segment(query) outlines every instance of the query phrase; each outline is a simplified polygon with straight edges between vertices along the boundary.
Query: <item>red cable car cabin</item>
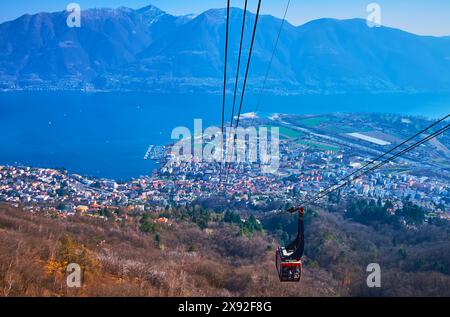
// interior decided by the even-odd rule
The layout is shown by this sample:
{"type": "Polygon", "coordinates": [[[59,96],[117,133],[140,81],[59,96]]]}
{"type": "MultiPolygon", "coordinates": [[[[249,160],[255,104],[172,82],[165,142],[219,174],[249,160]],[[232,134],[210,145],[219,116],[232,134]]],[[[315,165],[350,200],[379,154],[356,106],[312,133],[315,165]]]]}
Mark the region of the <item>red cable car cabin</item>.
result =
{"type": "Polygon", "coordinates": [[[304,251],[304,239],[303,218],[304,210],[302,206],[301,208],[297,209],[292,209],[288,211],[292,212],[298,210],[298,231],[296,239],[290,244],[286,247],[278,247],[276,254],[276,265],[279,277],[281,282],[299,282],[301,278],[302,272],[302,263],[301,259],[304,251]]]}

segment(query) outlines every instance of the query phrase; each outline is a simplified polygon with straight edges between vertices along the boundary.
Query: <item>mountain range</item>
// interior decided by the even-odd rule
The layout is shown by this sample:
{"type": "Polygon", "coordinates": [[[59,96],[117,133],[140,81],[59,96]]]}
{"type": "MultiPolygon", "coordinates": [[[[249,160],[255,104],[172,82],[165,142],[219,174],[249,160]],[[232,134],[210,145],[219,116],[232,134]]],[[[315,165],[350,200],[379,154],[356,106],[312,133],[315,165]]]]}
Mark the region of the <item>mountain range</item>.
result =
{"type": "MultiPolygon", "coordinates": [[[[68,12],[61,12],[26,15],[0,25],[0,89],[7,90],[40,89],[162,91],[195,91],[199,89],[210,92],[219,92],[222,86],[226,18],[226,9],[212,9],[196,16],[173,16],[153,6],[136,10],[124,7],[116,9],[91,9],[81,12],[81,28],[69,28],[66,23],[68,12]]],[[[312,21],[298,27],[285,22],[267,82],[267,93],[279,94],[328,93],[353,92],[438,92],[450,90],[450,37],[421,36],[388,27],[369,28],[363,19],[338,20],[326,18],[312,21]]],[[[262,85],[282,20],[265,14],[259,20],[249,77],[249,89],[255,91],[262,85]]],[[[230,14],[229,74],[230,90],[235,75],[243,10],[232,7],[230,14]]],[[[244,41],[242,75],[247,60],[251,33],[256,15],[248,12],[244,41]]]]}

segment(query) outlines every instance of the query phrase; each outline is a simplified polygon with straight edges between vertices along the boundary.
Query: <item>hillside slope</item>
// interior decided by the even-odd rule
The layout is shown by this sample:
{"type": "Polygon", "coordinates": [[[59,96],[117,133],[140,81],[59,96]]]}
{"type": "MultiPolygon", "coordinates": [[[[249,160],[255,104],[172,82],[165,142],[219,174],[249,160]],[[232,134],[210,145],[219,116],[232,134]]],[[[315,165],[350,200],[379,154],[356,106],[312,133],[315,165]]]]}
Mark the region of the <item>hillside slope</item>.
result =
{"type": "Polygon", "coordinates": [[[104,219],[81,216],[61,218],[61,214],[44,211],[33,213],[5,205],[0,205],[0,296],[394,296],[450,296],[449,223],[435,220],[427,224],[406,227],[402,225],[398,216],[387,216],[386,210],[373,203],[366,205],[358,203],[350,207],[351,213],[342,214],[343,206],[329,212],[308,210],[306,217],[306,247],[303,261],[304,269],[301,283],[279,283],[274,264],[274,247],[282,240],[291,240],[296,230],[296,219],[288,215],[268,213],[260,215],[266,231],[253,233],[225,220],[221,214],[195,207],[173,209],[162,212],[169,220],[165,223],[158,223],[159,212],[150,212],[147,216],[132,212],[120,220],[113,214],[104,219]],[[79,263],[83,270],[84,278],[81,289],[68,289],[65,284],[67,263],[79,263]],[[379,263],[381,268],[381,288],[368,288],[366,282],[368,274],[366,268],[371,263],[379,263]]]}
{"type": "Polygon", "coordinates": [[[35,214],[2,205],[0,209],[0,296],[319,296],[335,296],[340,294],[338,285],[325,270],[306,268],[302,284],[290,285],[279,283],[273,261],[273,251],[266,251],[269,241],[266,236],[245,237],[237,235],[236,228],[226,226],[204,231],[189,222],[175,222],[158,228],[158,238],[153,234],[141,233],[135,220],[120,224],[115,222],[76,217],[64,220],[35,214]],[[65,282],[66,276],[65,268],[68,263],[79,263],[83,269],[84,279],[82,289],[68,289],[65,282]]]}

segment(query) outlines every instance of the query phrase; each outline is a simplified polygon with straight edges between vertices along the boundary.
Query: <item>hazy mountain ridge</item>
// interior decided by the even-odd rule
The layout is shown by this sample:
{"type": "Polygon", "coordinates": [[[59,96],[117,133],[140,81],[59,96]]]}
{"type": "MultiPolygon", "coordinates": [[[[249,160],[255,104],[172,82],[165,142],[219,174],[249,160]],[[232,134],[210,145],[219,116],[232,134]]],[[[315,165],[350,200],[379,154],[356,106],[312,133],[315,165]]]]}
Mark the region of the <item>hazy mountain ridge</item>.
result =
{"type": "MultiPolygon", "coordinates": [[[[82,27],[70,29],[66,25],[66,12],[25,15],[15,20],[0,25],[0,89],[84,89],[164,91],[202,89],[219,92],[223,70],[226,9],[211,9],[197,16],[173,16],[153,6],[149,6],[138,10],[126,8],[110,9],[92,9],[82,12],[82,27]]],[[[364,20],[358,19],[345,20],[319,19],[297,27],[285,22],[267,85],[273,93],[327,93],[365,91],[417,92],[432,91],[448,91],[450,87],[450,41],[446,38],[420,36],[387,27],[369,28],[364,20]]],[[[260,87],[271,55],[281,20],[271,16],[262,16],[260,20],[255,45],[249,81],[250,90],[260,87]]],[[[234,78],[243,10],[233,8],[231,12],[230,65],[230,82],[234,78]]],[[[255,16],[249,12],[246,27],[245,48],[243,56],[246,62],[251,32],[255,16]]]]}

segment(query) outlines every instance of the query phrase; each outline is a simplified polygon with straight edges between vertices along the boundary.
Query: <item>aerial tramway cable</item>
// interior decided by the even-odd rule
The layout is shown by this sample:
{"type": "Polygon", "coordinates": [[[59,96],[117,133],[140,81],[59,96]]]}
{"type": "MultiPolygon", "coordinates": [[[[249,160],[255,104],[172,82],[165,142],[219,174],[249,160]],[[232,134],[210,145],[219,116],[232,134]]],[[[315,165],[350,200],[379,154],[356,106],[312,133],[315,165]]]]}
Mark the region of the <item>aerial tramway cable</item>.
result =
{"type": "MultiPolygon", "coordinates": [[[[360,168],[343,178],[338,181],[337,183],[339,183],[347,179],[348,179],[362,170],[363,170],[372,164],[376,163],[378,161],[402,146],[411,141],[422,134],[445,120],[450,117],[450,114],[449,114],[422,130],[406,140],[402,142],[393,148],[381,155],[372,160],[360,168]]],[[[332,186],[328,187],[331,188],[332,186]]]]}
{"type": "Polygon", "coordinates": [[[257,26],[260,13],[261,3],[262,0],[258,0],[258,5],[253,29],[252,36],[249,53],[248,60],[245,73],[243,87],[240,100],[240,104],[237,118],[236,123],[236,129],[238,128],[242,109],[243,102],[244,100],[247,82],[249,70],[251,63],[252,54],[253,50],[257,26]]]}
{"type": "Polygon", "coordinates": [[[230,4],[230,0],[228,0],[227,3],[227,9],[226,30],[225,48],[224,69],[224,73],[223,88],[222,109],[222,125],[221,123],[222,132],[223,134],[224,128],[225,112],[226,92],[227,72],[228,49],[229,22],[230,4]]]}
{"type": "MultiPolygon", "coordinates": [[[[252,34],[249,52],[244,79],[243,86],[240,99],[239,109],[237,117],[235,127],[236,131],[239,126],[239,122],[241,114],[247,83],[248,76],[250,67],[254,44],[257,27],[258,21],[259,20],[261,4],[262,0],[258,0],[258,4],[252,34]]],[[[228,183],[229,169],[226,170],[226,176],[225,185],[228,183]]],[[[244,34],[242,31],[241,43],[242,45],[242,38],[244,34]]],[[[233,132],[234,140],[236,140],[236,136],[233,132]]],[[[231,121],[230,131],[231,130],[233,121],[231,121]]],[[[232,120],[234,116],[234,111],[233,109],[232,120]]],[[[242,30],[244,32],[244,24],[242,30]]],[[[239,48],[242,49],[242,46],[239,48]]],[[[241,54],[241,51],[238,53],[241,54]]],[[[234,103],[233,106],[234,109],[234,103]]],[[[247,1],[246,4],[247,6],[247,1]]],[[[245,19],[244,22],[245,24],[245,19]]],[[[233,148],[234,150],[234,145],[233,148]]]]}
{"type": "MultiPolygon", "coordinates": [[[[316,195],[311,199],[301,204],[301,207],[288,209],[289,212],[298,212],[299,222],[297,237],[293,242],[286,247],[279,247],[276,252],[276,265],[279,277],[281,282],[299,282],[302,272],[302,257],[304,248],[303,217],[304,207],[308,205],[317,202],[322,198],[340,189],[349,184],[354,180],[348,176],[343,179],[345,182],[339,185],[339,183],[332,186],[316,195]]],[[[440,135],[450,130],[450,124],[447,125],[433,133],[425,137],[390,157],[366,170],[359,169],[358,171],[363,171],[357,176],[360,177],[381,167],[410,151],[440,135]]],[[[375,161],[385,156],[406,143],[444,120],[450,116],[450,114],[442,119],[392,149],[365,166],[365,167],[376,162],[375,161]]],[[[356,175],[355,171],[351,175],[356,175]]]]}
{"type": "Polygon", "coordinates": [[[273,62],[277,49],[278,45],[282,32],[283,28],[285,24],[288,11],[290,6],[291,0],[288,0],[285,10],[283,18],[278,32],[274,47],[268,67],[266,71],[263,83],[260,90],[258,99],[257,104],[255,108],[255,115],[258,111],[261,103],[263,92],[264,92],[273,62]]]}
{"type": "Polygon", "coordinates": [[[234,90],[233,102],[230,123],[230,128],[232,128],[233,124],[236,101],[238,83],[240,70],[241,59],[243,42],[245,29],[246,16],[247,10],[248,0],[245,0],[244,10],[243,17],[242,28],[241,32],[240,43],[238,59],[236,75],[234,90]]]}
{"type": "MultiPolygon", "coordinates": [[[[239,50],[237,67],[235,83],[234,90],[233,102],[231,115],[230,122],[230,131],[232,131],[233,125],[234,115],[236,102],[237,90],[239,78],[241,60],[243,43],[245,28],[246,16],[247,10],[248,0],[245,0],[244,10],[243,17],[242,27],[240,39],[240,43],[239,50]]],[[[227,164],[225,163],[226,172],[225,185],[228,183],[229,169],[227,169],[227,164]]]]}
{"type": "MultiPolygon", "coordinates": [[[[225,49],[224,64],[224,72],[223,87],[222,108],[221,124],[222,142],[223,142],[224,127],[225,121],[225,112],[226,94],[227,72],[228,49],[229,28],[230,14],[230,0],[228,0],[227,3],[227,8],[226,29],[225,49]]],[[[219,183],[221,180],[221,176],[222,172],[220,172],[219,175],[219,183]]],[[[223,159],[223,144],[222,146],[221,156],[223,159]]]]}
{"type": "Polygon", "coordinates": [[[396,149],[405,144],[414,138],[422,134],[428,130],[432,127],[443,121],[450,116],[450,114],[443,118],[414,136],[403,142],[389,151],[367,164],[365,166],[350,174],[333,185],[315,195],[315,196],[300,205],[305,206],[316,202],[322,198],[342,188],[351,183],[355,179],[350,177],[362,171],[356,178],[363,176],[383,166],[399,157],[423,144],[444,133],[450,129],[450,124],[449,124],[428,136],[413,144],[394,155],[386,159],[372,167],[366,170],[363,170],[371,164],[375,164],[379,159],[384,157],[388,154],[393,152],[396,149]],[[344,181],[345,183],[339,184],[344,181]]]}
{"type": "MultiPolygon", "coordinates": [[[[268,77],[269,75],[277,49],[280,38],[285,24],[288,11],[289,11],[291,0],[288,0],[284,13],[281,24],[276,37],[274,46],[268,66],[265,75],[259,94],[257,104],[254,111],[255,115],[255,116],[252,121],[252,125],[253,127],[256,117],[256,115],[259,109],[262,98],[262,96],[266,86],[268,77]]],[[[225,179],[228,180],[228,175],[225,179]]],[[[227,169],[227,175],[229,171],[227,169]]]]}

